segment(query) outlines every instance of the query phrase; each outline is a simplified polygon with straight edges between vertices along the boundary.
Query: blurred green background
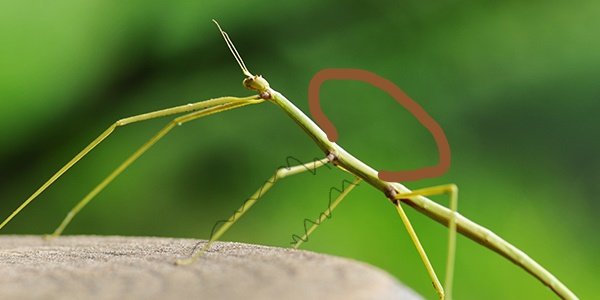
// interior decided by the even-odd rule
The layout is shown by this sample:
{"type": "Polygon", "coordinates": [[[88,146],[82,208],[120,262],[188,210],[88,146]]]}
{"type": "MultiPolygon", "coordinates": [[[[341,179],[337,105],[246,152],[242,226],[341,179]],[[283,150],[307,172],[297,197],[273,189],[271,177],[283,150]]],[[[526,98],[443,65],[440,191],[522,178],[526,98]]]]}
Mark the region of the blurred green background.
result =
{"type": "MultiPolygon", "coordinates": [[[[233,39],[252,73],[263,74],[273,86],[307,112],[307,86],[313,74],[326,67],[364,68],[392,80],[426,109],[444,128],[454,154],[450,171],[441,178],[406,183],[411,188],[454,182],[460,187],[459,211],[513,243],[554,273],[582,299],[591,298],[600,265],[598,225],[600,165],[598,136],[600,103],[600,2],[596,1],[435,1],[292,1],[222,1],[170,2],[167,6],[149,2],[65,1],[5,1],[0,4],[0,210],[5,217],[69,159],[118,118],[224,95],[250,95],[241,85],[242,75],[210,18],[218,19],[233,39]]],[[[214,222],[227,217],[291,155],[305,161],[323,155],[314,144],[278,107],[267,103],[213,116],[179,127],[148,152],[92,202],[67,229],[65,234],[138,235],[207,238],[214,222]]],[[[377,169],[414,169],[438,162],[431,134],[386,94],[364,83],[335,81],[322,85],[322,106],[338,127],[342,146],[377,169]]],[[[364,183],[353,191],[329,220],[316,231],[304,249],[348,257],[380,266],[431,300],[437,296],[393,206],[377,191],[364,183]]],[[[2,234],[40,234],[52,232],[68,210],[106,175],[169,120],[161,119],[121,128],[42,195],[3,230],[2,234]]],[[[315,176],[307,174],[282,181],[225,236],[225,240],[289,247],[292,234],[303,234],[303,218],[314,218],[327,207],[329,189],[352,177],[338,171],[323,169],[315,176]]],[[[455,293],[456,299],[555,299],[551,291],[517,266],[462,236],[458,241],[455,293]]],[[[407,210],[439,274],[444,274],[447,230],[411,209],[407,210]]],[[[447,206],[444,196],[434,198],[447,206]]]]}

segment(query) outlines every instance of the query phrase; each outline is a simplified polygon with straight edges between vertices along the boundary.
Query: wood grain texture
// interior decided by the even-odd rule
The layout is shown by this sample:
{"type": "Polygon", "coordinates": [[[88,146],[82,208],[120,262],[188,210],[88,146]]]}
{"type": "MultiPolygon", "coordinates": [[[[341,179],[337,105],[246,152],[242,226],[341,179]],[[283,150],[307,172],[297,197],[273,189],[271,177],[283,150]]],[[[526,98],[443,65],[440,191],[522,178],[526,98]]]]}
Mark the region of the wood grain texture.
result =
{"type": "Polygon", "coordinates": [[[0,241],[0,299],[422,299],[418,295],[381,270],[360,262],[306,251],[227,242],[217,242],[204,257],[191,266],[178,266],[174,264],[175,259],[187,257],[199,240],[168,238],[130,237],[68,236],[45,242],[40,236],[1,236],[0,241]]]}

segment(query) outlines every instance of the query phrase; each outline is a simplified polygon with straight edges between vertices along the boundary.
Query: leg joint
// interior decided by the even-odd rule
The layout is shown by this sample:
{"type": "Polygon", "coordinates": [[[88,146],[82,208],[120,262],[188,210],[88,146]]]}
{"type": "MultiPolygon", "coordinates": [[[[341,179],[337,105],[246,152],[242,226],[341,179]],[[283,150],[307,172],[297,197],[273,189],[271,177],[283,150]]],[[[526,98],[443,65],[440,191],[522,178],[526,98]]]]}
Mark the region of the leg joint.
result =
{"type": "Polygon", "coordinates": [[[401,200],[402,199],[397,199],[396,197],[398,194],[398,192],[393,186],[389,185],[386,190],[384,194],[394,205],[398,205],[401,200]]]}
{"type": "Polygon", "coordinates": [[[330,151],[330,152],[327,153],[326,157],[329,162],[335,165],[337,164],[337,157],[334,153],[330,151]]]}
{"type": "Polygon", "coordinates": [[[281,167],[280,169],[279,167],[275,173],[274,179],[276,180],[282,178],[286,176],[286,172],[290,169],[292,169],[289,167],[281,167]]]}
{"type": "Polygon", "coordinates": [[[452,193],[453,194],[457,194],[458,192],[458,186],[455,184],[449,184],[448,187],[448,192],[452,193]]]}

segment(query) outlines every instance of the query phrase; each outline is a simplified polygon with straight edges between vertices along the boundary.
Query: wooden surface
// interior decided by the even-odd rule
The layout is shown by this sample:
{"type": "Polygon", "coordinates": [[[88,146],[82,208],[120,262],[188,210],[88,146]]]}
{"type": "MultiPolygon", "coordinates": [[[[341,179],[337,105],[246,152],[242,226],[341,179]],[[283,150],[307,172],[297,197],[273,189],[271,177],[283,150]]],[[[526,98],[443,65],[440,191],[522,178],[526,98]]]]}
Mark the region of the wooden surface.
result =
{"type": "Polygon", "coordinates": [[[422,299],[418,295],[381,270],[360,262],[306,251],[227,242],[216,243],[205,256],[190,266],[176,266],[175,259],[188,257],[195,245],[203,241],[186,239],[134,237],[69,236],[47,241],[38,236],[0,236],[0,299],[422,299]]]}

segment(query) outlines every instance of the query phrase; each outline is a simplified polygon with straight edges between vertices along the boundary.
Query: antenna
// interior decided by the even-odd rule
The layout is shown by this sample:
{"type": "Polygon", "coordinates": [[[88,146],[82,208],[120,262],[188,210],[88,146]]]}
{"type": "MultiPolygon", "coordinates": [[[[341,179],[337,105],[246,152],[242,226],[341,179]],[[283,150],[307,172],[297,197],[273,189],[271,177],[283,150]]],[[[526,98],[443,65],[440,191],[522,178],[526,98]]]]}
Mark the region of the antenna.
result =
{"type": "Polygon", "coordinates": [[[245,76],[250,77],[251,77],[255,76],[251,73],[249,71],[245,65],[243,60],[239,54],[233,43],[226,32],[222,30],[219,24],[216,20],[212,19],[212,20],[216,25],[221,33],[227,45],[237,62],[245,76]]]}

